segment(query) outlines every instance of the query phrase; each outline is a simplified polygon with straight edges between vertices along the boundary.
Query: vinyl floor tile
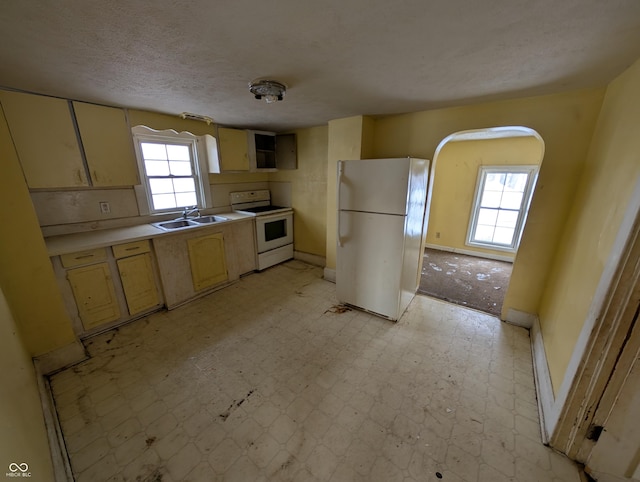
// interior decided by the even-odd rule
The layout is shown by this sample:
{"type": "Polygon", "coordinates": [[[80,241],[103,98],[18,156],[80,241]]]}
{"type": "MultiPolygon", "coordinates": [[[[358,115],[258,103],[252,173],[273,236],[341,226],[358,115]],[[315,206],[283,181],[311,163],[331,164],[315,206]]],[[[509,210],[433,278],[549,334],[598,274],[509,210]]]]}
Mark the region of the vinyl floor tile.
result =
{"type": "Polygon", "coordinates": [[[75,479],[95,481],[356,481],[434,481],[439,480],[469,482],[531,480],[580,481],[574,463],[541,444],[528,332],[486,314],[418,295],[396,324],[360,311],[338,307],[333,284],[322,279],[322,270],[295,260],[246,277],[231,286],[168,312],[159,312],[84,341],[91,359],[51,377],[51,386],[75,479]]]}

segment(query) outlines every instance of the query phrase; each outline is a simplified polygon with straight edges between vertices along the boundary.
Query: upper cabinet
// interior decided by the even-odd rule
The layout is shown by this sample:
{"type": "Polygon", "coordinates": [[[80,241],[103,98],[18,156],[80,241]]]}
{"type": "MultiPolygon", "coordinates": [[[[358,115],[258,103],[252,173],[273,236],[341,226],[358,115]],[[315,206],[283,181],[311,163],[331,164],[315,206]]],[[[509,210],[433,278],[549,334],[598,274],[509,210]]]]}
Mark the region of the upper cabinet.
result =
{"type": "Polygon", "coordinates": [[[209,162],[210,172],[214,173],[218,173],[230,171],[249,171],[249,153],[247,133],[245,130],[222,127],[218,127],[217,152],[217,159],[210,155],[209,162]]]}
{"type": "Polygon", "coordinates": [[[297,169],[296,139],[295,134],[277,134],[270,132],[246,130],[224,127],[218,127],[217,139],[205,135],[205,141],[210,173],[275,171],[285,169],[297,169]]]}
{"type": "Polygon", "coordinates": [[[36,189],[131,186],[139,183],[137,165],[131,135],[123,109],[114,108],[38,95],[6,91],[0,91],[0,98],[15,147],[29,188],[36,189]]]}
{"type": "Polygon", "coordinates": [[[120,109],[79,102],[72,102],[91,180],[92,185],[98,187],[127,186],[139,184],[137,165],[130,130],[128,126],[124,111],[120,109]]]}
{"type": "Polygon", "coordinates": [[[259,131],[248,131],[250,171],[272,171],[290,169],[297,169],[297,164],[296,139],[294,134],[277,134],[269,132],[259,131]]]}
{"type": "Polygon", "coordinates": [[[0,90],[0,98],[15,147],[19,157],[29,188],[83,187],[89,185],[69,105],[66,100],[42,96],[0,90]]]}

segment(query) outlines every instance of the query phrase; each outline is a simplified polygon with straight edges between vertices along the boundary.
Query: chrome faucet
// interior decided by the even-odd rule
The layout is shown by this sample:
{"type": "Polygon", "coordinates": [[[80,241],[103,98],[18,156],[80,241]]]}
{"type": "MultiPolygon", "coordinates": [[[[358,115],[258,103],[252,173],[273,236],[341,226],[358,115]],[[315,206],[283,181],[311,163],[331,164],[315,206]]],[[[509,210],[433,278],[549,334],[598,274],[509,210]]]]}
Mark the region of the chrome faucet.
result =
{"type": "Polygon", "coordinates": [[[200,217],[200,212],[198,207],[197,206],[193,206],[191,207],[186,207],[183,211],[182,216],[185,220],[189,217],[200,217]]]}

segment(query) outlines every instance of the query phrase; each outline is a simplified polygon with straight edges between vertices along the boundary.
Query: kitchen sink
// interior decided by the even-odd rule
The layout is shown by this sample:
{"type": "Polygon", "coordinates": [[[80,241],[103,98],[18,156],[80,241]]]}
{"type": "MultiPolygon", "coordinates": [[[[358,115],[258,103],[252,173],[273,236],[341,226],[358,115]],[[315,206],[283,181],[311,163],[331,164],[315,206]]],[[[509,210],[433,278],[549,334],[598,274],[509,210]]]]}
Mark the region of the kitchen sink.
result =
{"type": "Polygon", "coordinates": [[[159,228],[166,230],[170,230],[187,227],[193,226],[193,224],[186,220],[175,220],[173,221],[169,221],[157,223],[153,223],[153,225],[159,228]]]}
{"type": "Polygon", "coordinates": [[[212,215],[208,216],[204,216],[196,218],[190,219],[189,221],[200,224],[209,224],[219,222],[226,221],[229,219],[228,218],[220,216],[212,215]]]}
{"type": "Polygon", "coordinates": [[[214,215],[209,215],[196,218],[180,219],[169,221],[154,223],[152,225],[163,230],[168,231],[187,228],[194,227],[216,223],[229,220],[226,217],[214,215]]]}

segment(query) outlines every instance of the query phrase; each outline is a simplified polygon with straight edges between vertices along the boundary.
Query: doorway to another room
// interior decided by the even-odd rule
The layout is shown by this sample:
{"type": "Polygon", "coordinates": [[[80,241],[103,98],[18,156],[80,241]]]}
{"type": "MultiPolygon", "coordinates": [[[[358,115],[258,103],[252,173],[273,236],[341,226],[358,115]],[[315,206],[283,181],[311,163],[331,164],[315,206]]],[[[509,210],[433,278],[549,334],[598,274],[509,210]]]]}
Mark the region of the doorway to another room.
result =
{"type": "Polygon", "coordinates": [[[455,133],[444,139],[436,151],[433,165],[429,204],[429,224],[418,293],[482,311],[500,317],[503,303],[508,290],[513,264],[526,223],[527,216],[544,152],[544,142],[534,130],[516,126],[482,129],[455,133]]]}
{"type": "Polygon", "coordinates": [[[423,265],[418,292],[422,294],[492,314],[499,317],[512,270],[513,263],[457,253],[453,253],[426,247],[424,255],[423,265]]]}

